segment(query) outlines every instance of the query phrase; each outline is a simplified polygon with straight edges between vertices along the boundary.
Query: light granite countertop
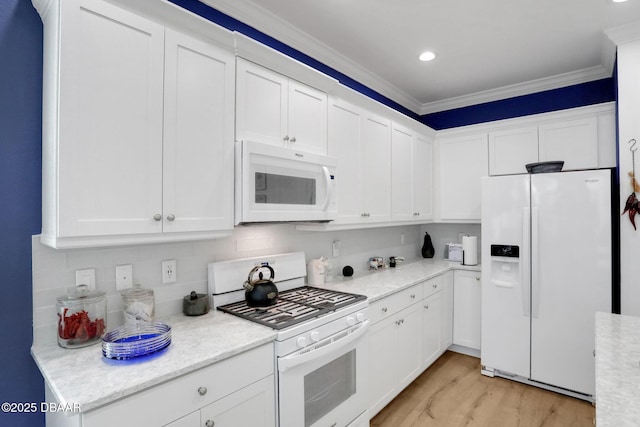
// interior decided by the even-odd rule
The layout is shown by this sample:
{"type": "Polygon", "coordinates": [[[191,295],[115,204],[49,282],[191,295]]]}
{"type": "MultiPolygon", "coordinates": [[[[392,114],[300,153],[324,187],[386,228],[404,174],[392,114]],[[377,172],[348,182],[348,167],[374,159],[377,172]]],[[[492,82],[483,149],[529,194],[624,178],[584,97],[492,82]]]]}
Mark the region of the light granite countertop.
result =
{"type": "Polygon", "coordinates": [[[638,426],[640,415],[640,317],[629,316],[598,312],[596,316],[596,426],[601,427],[613,427],[638,426]]]}
{"type": "MultiPolygon", "coordinates": [[[[188,317],[180,314],[161,319],[172,327],[172,344],[156,356],[136,361],[113,361],[103,357],[100,344],[78,349],[63,349],[55,344],[32,347],[31,352],[45,380],[59,403],[79,406],[80,411],[85,412],[233,356],[264,344],[270,343],[275,339],[276,331],[229,314],[211,310],[206,316],[188,317]]],[[[350,278],[337,277],[333,282],[327,283],[321,287],[368,296],[370,303],[449,270],[454,269],[480,271],[480,266],[463,266],[459,263],[427,259],[378,270],[361,272],[350,278]]]]}

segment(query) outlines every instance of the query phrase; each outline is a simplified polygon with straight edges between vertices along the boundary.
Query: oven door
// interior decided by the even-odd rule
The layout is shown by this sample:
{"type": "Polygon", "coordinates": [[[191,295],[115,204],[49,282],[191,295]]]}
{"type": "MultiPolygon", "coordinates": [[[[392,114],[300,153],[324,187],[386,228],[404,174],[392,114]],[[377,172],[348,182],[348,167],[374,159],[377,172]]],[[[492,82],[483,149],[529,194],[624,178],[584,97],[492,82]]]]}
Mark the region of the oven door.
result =
{"type": "Polygon", "coordinates": [[[278,358],[279,408],[280,427],[345,427],[367,410],[366,374],[367,358],[367,334],[369,321],[361,323],[289,355],[278,358]]]}
{"type": "Polygon", "coordinates": [[[336,159],[324,156],[300,152],[290,149],[249,141],[241,141],[236,146],[237,173],[236,186],[236,202],[242,206],[236,206],[236,212],[241,214],[235,223],[303,221],[329,221],[335,219],[337,212],[335,200],[335,187],[336,159]]]}

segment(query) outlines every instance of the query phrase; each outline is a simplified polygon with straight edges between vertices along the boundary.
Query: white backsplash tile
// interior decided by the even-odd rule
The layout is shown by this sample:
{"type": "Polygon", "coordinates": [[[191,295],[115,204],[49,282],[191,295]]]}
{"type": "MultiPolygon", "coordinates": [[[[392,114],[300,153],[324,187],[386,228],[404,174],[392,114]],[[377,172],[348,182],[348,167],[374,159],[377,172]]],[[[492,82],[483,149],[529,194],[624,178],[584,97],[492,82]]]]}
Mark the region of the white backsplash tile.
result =
{"type": "Polygon", "coordinates": [[[55,250],[40,244],[39,236],[34,236],[32,241],[34,325],[34,343],[55,343],[57,317],[55,304],[57,297],[66,294],[67,288],[75,285],[75,269],[96,268],[96,288],[107,293],[107,328],[112,329],[123,323],[121,295],[115,286],[115,265],[131,264],[133,268],[133,282],[153,290],[155,297],[155,315],[159,317],[182,313],[182,298],[193,290],[199,293],[207,293],[207,264],[213,262],[280,253],[301,251],[305,252],[307,261],[322,256],[331,257],[334,277],[341,275],[343,266],[350,265],[357,272],[368,269],[368,259],[373,256],[383,256],[387,262],[389,255],[405,257],[408,262],[419,259],[425,230],[429,232],[436,248],[436,258],[443,258],[444,244],[458,237],[458,232],[479,235],[480,226],[463,224],[433,224],[425,226],[404,226],[330,232],[297,231],[293,225],[279,224],[275,225],[255,225],[236,228],[231,237],[215,240],[110,248],[55,250]],[[170,284],[161,284],[161,261],[175,258],[177,265],[177,282],[170,284]],[[340,257],[332,258],[332,242],[341,240],[340,257]],[[400,244],[400,233],[405,234],[405,244],[400,244]]]}

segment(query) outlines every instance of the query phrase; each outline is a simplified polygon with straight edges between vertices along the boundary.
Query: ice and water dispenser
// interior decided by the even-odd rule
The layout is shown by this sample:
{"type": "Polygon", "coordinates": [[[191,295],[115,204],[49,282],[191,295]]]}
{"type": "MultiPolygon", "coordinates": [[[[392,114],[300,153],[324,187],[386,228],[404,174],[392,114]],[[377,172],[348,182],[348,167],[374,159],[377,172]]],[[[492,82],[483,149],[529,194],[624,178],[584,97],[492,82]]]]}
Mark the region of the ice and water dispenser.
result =
{"type": "Polygon", "coordinates": [[[491,267],[490,269],[491,275],[490,279],[492,284],[499,287],[504,287],[511,288],[519,286],[521,279],[520,247],[516,245],[505,245],[493,244],[490,246],[491,252],[491,267]]]}

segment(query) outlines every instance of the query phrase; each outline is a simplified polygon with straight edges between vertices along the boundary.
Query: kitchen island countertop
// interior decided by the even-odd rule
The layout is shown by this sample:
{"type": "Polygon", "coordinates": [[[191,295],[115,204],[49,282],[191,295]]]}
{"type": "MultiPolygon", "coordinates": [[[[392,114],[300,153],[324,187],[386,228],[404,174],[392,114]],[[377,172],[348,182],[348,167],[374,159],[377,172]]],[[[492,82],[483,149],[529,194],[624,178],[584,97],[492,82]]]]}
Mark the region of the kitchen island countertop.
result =
{"type": "MultiPolygon", "coordinates": [[[[276,331],[229,314],[213,310],[204,316],[190,317],[178,314],[161,319],[172,327],[172,343],[167,349],[147,359],[128,361],[112,361],[103,357],[100,344],[78,349],[62,349],[57,344],[33,346],[30,352],[59,404],[78,405],[81,412],[85,412],[207,366],[264,344],[270,343],[275,339],[276,331]]],[[[334,281],[320,286],[329,289],[365,295],[370,303],[452,269],[480,271],[480,266],[464,266],[459,263],[440,260],[425,259],[375,271],[363,271],[350,278],[337,277],[334,281]]]]}
{"type": "Polygon", "coordinates": [[[638,395],[640,388],[640,317],[629,316],[598,312],[596,316],[595,334],[596,338],[596,426],[601,427],[614,427],[637,426],[640,419],[640,401],[638,395]]]}

